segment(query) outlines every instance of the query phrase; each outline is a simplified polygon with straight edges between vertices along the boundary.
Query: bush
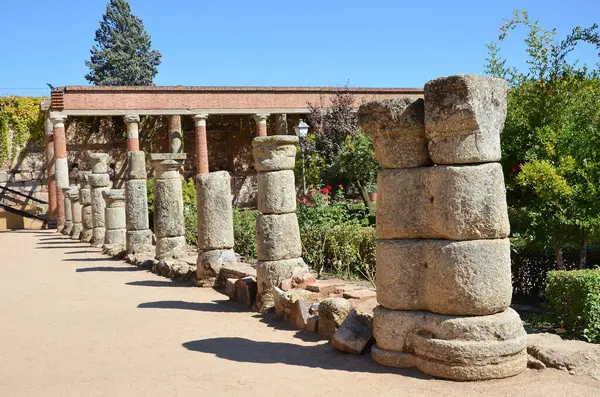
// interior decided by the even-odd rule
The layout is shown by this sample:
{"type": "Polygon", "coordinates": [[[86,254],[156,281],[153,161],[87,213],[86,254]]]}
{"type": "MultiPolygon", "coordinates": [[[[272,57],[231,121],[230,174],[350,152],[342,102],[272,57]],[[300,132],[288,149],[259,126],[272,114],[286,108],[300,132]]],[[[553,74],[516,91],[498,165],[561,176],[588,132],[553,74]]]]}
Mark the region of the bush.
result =
{"type": "Polygon", "coordinates": [[[549,271],[547,279],[546,296],[547,304],[551,312],[566,330],[568,336],[575,338],[582,339],[595,343],[600,343],[600,270],[555,271],[549,271]]]}
{"type": "Polygon", "coordinates": [[[234,245],[234,251],[246,258],[257,258],[256,237],[256,219],[258,215],[258,211],[254,210],[245,210],[234,207],[233,210],[234,245]]]}
{"type": "Polygon", "coordinates": [[[353,221],[334,226],[325,233],[325,264],[329,266],[333,272],[346,278],[352,278],[361,277],[374,282],[375,268],[375,232],[373,228],[369,227],[363,227],[358,222],[353,221]]]}
{"type": "Polygon", "coordinates": [[[194,178],[189,178],[187,181],[183,180],[182,183],[183,208],[184,216],[185,234],[186,244],[193,246],[197,246],[197,213],[196,192],[194,178]]]}

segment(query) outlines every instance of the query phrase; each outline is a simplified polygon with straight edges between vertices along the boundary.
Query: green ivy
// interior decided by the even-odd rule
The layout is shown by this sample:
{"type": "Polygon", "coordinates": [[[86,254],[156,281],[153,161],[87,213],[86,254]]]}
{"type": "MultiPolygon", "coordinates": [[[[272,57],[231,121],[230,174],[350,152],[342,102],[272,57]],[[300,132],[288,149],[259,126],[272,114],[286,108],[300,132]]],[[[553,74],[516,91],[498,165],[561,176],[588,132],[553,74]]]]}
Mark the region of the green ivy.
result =
{"type": "Polygon", "coordinates": [[[12,158],[16,155],[17,151],[23,148],[29,141],[33,140],[39,148],[41,147],[44,137],[44,121],[39,110],[39,105],[44,98],[36,97],[26,97],[9,96],[5,97],[0,97],[0,163],[4,163],[8,159],[12,158]],[[13,132],[11,141],[9,132],[11,129],[13,132]]]}

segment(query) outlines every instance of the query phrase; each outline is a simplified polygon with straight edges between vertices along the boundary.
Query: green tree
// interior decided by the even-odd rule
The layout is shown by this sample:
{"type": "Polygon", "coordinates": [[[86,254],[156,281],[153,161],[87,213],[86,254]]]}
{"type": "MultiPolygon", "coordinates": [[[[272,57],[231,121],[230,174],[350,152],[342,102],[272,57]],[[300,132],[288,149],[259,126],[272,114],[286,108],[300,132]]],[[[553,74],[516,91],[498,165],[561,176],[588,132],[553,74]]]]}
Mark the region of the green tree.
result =
{"type": "Polygon", "coordinates": [[[527,56],[527,68],[523,71],[507,65],[507,60],[500,57],[498,43],[488,44],[489,54],[487,68],[489,74],[506,79],[509,85],[507,117],[502,139],[503,161],[507,183],[509,208],[515,240],[519,243],[545,249],[553,246],[558,269],[563,268],[562,248],[566,243],[580,239],[581,243],[580,267],[585,265],[589,234],[599,228],[600,208],[594,204],[600,200],[600,193],[596,187],[600,186],[600,156],[596,155],[600,148],[600,126],[598,122],[599,94],[598,63],[593,70],[570,61],[568,56],[579,43],[590,43],[600,48],[597,24],[587,28],[576,27],[561,41],[556,40],[556,30],[546,30],[536,21],[532,23],[526,11],[517,11],[500,29],[499,43],[519,26],[527,28],[525,41],[527,56]]]}
{"type": "Polygon", "coordinates": [[[92,47],[90,60],[85,63],[90,68],[90,72],[84,77],[92,84],[102,86],[127,85],[136,86],[143,86],[152,85],[161,59],[161,52],[151,49],[151,38],[144,28],[142,20],[131,13],[130,4],[125,0],[110,0],[100,23],[100,27],[95,34],[96,45],[92,47]]]}

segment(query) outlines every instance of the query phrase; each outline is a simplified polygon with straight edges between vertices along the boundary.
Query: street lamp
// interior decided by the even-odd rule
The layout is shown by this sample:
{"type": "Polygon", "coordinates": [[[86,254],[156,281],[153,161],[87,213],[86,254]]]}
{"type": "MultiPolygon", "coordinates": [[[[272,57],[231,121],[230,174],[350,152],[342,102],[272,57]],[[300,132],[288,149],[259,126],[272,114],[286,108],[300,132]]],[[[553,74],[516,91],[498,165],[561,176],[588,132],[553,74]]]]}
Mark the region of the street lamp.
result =
{"type": "Polygon", "coordinates": [[[302,171],[303,191],[303,195],[306,196],[307,194],[305,171],[304,150],[303,146],[302,141],[308,135],[309,125],[301,119],[298,125],[294,128],[297,136],[300,138],[301,153],[302,159],[302,171]]]}

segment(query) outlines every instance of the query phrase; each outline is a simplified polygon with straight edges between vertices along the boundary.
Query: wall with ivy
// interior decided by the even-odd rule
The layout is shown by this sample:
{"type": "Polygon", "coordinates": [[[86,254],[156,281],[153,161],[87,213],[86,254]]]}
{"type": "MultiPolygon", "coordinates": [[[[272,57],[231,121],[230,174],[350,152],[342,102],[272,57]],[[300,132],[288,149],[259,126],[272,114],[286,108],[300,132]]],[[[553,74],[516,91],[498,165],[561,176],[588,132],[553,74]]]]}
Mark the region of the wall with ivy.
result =
{"type": "Polygon", "coordinates": [[[0,97],[0,165],[8,165],[15,157],[28,143],[32,142],[38,147],[42,146],[44,138],[44,121],[39,109],[40,103],[44,98],[38,97],[28,97],[9,96],[5,97],[0,97]]]}

